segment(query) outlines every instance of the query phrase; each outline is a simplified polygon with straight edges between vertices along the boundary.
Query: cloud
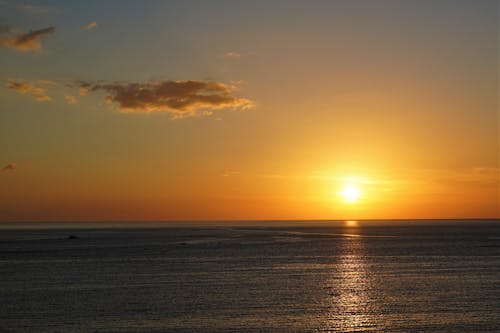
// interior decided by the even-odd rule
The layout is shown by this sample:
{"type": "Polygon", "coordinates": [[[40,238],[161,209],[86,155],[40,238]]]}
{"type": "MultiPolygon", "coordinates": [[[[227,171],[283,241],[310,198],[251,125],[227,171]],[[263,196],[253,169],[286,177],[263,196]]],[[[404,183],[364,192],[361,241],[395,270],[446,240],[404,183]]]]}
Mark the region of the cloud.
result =
{"type": "Polygon", "coordinates": [[[42,48],[41,39],[47,37],[51,35],[55,32],[55,27],[51,26],[46,28],[37,30],[31,31],[27,33],[14,36],[2,36],[11,31],[9,27],[2,27],[0,30],[0,47],[12,48],[22,52],[32,52],[40,50],[42,48]]]}
{"type": "Polygon", "coordinates": [[[241,54],[237,52],[233,51],[231,51],[226,53],[225,52],[224,57],[229,58],[240,58],[241,56],[241,54]]]}
{"type": "Polygon", "coordinates": [[[78,100],[73,96],[71,95],[67,95],[64,97],[68,104],[73,105],[78,104],[78,100]]]}
{"type": "Polygon", "coordinates": [[[93,29],[98,27],[96,26],[98,26],[96,21],[92,21],[90,22],[81,29],[86,30],[88,30],[93,29]]]}
{"type": "Polygon", "coordinates": [[[16,168],[17,170],[17,164],[15,163],[11,163],[5,166],[1,169],[1,172],[11,172],[15,170],[16,168]]]}
{"type": "Polygon", "coordinates": [[[480,167],[458,170],[449,171],[451,170],[444,171],[440,170],[436,171],[429,171],[428,179],[437,184],[446,185],[454,184],[456,186],[472,186],[470,185],[479,186],[483,186],[498,187],[500,174],[499,168],[480,167]]]}
{"type": "Polygon", "coordinates": [[[60,12],[60,10],[56,8],[43,6],[39,6],[27,4],[23,5],[21,5],[17,7],[18,10],[27,14],[55,14],[60,12]]]}
{"type": "Polygon", "coordinates": [[[188,80],[186,81],[167,81],[136,83],[120,83],[80,82],[80,88],[84,88],[91,92],[102,91],[106,92],[105,101],[109,103],[117,103],[121,112],[143,113],[147,113],[159,111],[167,112],[171,114],[173,118],[181,118],[189,116],[204,115],[211,115],[214,110],[223,109],[247,109],[255,106],[251,100],[234,96],[235,86],[211,81],[202,81],[188,80]]]}
{"type": "Polygon", "coordinates": [[[53,86],[58,84],[57,83],[53,81],[49,80],[44,80],[40,79],[36,81],[38,82],[37,83],[45,85],[49,85],[53,86]]]}
{"type": "Polygon", "coordinates": [[[228,170],[224,171],[221,175],[223,177],[238,176],[242,173],[239,171],[228,170]]]}
{"type": "Polygon", "coordinates": [[[7,88],[20,94],[27,94],[31,96],[35,101],[42,102],[51,101],[51,97],[46,95],[46,89],[39,87],[32,83],[21,81],[11,81],[7,83],[7,88]]]}

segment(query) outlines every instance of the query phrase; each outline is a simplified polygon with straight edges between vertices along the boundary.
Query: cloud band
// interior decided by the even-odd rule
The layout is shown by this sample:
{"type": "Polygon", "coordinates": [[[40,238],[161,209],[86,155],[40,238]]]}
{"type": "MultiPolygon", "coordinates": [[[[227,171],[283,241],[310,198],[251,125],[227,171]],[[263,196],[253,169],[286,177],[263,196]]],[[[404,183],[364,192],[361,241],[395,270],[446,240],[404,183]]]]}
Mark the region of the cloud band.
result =
{"type": "Polygon", "coordinates": [[[110,103],[116,103],[122,112],[128,112],[145,113],[161,111],[171,113],[173,117],[178,118],[203,114],[210,114],[214,110],[229,108],[230,109],[247,109],[253,107],[253,102],[246,98],[242,98],[234,96],[235,86],[212,81],[198,81],[194,80],[178,81],[168,81],[137,83],[104,83],[80,82],[79,87],[91,92],[102,91],[107,93],[105,100],[110,103]]]}

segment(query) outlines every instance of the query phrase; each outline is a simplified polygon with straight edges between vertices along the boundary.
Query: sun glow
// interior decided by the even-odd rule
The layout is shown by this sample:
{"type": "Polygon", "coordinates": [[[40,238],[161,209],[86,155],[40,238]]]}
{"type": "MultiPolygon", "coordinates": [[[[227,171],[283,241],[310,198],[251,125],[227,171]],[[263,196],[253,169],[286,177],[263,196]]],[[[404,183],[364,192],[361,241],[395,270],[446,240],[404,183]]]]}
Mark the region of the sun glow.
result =
{"type": "Polygon", "coordinates": [[[346,185],[339,193],[339,194],[343,199],[345,202],[352,203],[357,202],[361,194],[357,186],[351,185],[346,185]]]}
{"type": "Polygon", "coordinates": [[[350,227],[355,228],[353,227],[358,227],[359,225],[358,221],[354,220],[348,220],[344,222],[344,224],[346,227],[350,227]]]}

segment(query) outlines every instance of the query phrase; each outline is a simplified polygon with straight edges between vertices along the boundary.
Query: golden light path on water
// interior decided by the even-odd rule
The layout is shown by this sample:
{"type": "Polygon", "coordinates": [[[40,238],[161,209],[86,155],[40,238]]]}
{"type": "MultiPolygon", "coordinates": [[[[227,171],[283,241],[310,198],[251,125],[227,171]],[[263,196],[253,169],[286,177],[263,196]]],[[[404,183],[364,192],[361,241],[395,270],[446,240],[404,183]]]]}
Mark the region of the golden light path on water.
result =
{"type": "Polygon", "coordinates": [[[338,262],[330,280],[328,280],[330,293],[330,312],[325,329],[326,332],[356,332],[375,331],[381,327],[377,327],[376,317],[377,310],[372,293],[374,288],[369,265],[366,261],[365,252],[365,237],[354,237],[360,233],[360,225],[358,221],[344,221],[344,227],[343,234],[353,236],[346,236],[339,240],[340,244],[340,252],[338,262]]]}

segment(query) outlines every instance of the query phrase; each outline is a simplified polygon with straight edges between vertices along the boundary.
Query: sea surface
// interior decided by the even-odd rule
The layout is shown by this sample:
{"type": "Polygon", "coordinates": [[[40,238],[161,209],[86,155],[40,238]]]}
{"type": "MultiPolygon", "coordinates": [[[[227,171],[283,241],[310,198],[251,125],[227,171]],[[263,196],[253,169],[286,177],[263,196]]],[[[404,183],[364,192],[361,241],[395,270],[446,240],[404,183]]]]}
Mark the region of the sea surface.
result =
{"type": "Polygon", "coordinates": [[[335,221],[204,223],[3,223],[0,227],[0,332],[325,332],[500,332],[500,221],[335,221]]]}

